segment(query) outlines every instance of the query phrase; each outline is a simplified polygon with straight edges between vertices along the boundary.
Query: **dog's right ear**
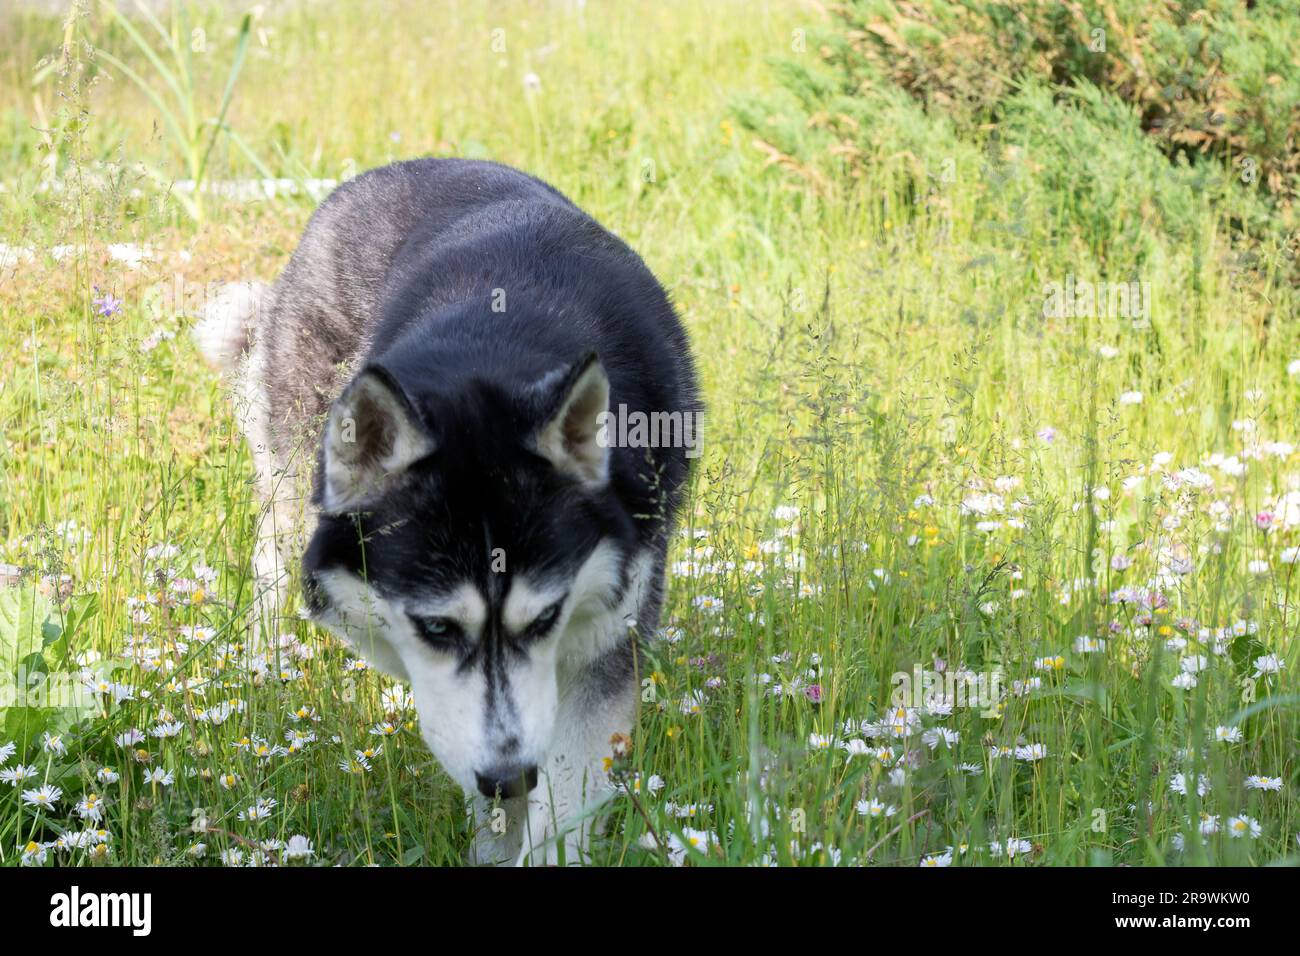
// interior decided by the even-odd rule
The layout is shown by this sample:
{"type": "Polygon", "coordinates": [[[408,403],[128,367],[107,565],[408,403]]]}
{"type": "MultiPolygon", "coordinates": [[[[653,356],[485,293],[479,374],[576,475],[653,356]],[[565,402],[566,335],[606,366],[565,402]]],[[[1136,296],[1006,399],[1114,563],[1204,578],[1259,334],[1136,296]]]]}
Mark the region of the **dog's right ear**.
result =
{"type": "Polygon", "coordinates": [[[552,463],[556,469],[590,488],[602,488],[609,480],[609,449],[604,439],[602,416],[608,411],[610,390],[608,376],[596,353],[592,352],[571,366],[551,373],[534,386],[534,394],[541,397],[542,407],[546,409],[544,422],[531,441],[534,450],[552,463]]]}
{"type": "Polygon", "coordinates": [[[330,512],[342,512],[355,509],[374,499],[393,478],[403,473],[410,465],[434,451],[435,443],[420,420],[419,414],[399,384],[382,368],[372,366],[365,369],[350,383],[331,408],[324,432],[324,470],[323,507],[330,512]]]}

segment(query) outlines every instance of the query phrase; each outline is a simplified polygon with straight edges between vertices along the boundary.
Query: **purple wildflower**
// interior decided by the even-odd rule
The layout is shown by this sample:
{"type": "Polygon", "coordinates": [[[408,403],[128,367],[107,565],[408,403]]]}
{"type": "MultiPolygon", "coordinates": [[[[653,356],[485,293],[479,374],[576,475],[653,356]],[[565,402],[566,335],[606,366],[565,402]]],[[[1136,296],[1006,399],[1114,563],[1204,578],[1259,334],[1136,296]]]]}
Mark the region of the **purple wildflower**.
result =
{"type": "MultiPolygon", "coordinates": [[[[110,318],[120,312],[123,303],[121,299],[116,298],[111,292],[106,292],[92,300],[92,304],[96,307],[98,315],[105,318],[110,318]]],[[[99,293],[99,289],[96,285],[95,292],[99,293]]]]}

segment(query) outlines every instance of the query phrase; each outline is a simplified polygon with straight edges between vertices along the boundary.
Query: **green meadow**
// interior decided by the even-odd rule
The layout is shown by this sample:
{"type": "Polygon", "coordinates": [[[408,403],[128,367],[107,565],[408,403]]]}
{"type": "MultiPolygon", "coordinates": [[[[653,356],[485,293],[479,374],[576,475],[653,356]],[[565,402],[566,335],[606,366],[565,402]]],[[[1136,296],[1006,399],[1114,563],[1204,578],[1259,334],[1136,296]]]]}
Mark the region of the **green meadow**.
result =
{"type": "MultiPolygon", "coordinates": [[[[662,632],[643,636],[641,710],[592,857],[598,865],[1009,866],[1300,863],[1300,580],[1300,353],[1296,138],[1286,127],[1300,38],[1232,21],[1217,6],[1151,31],[1201,31],[1237,87],[1216,96],[1227,125],[1151,125],[1152,109],[1201,95],[1195,57],[1172,77],[1113,75],[1088,56],[1132,59],[1144,50],[1140,4],[1081,3],[1108,32],[1109,50],[1089,53],[1090,23],[1050,25],[1080,38],[1058,62],[935,40],[987,35],[935,0],[933,23],[901,22],[895,4],[852,2],[858,21],[800,2],[324,2],[100,3],[17,5],[0,22],[0,865],[449,865],[462,863],[473,834],[462,796],[424,747],[406,691],[290,610],[267,647],[250,643],[257,496],[227,388],[190,340],[198,312],[221,282],[276,277],[324,189],[365,169],[417,155],[489,157],[545,178],[635,248],[669,291],[691,335],[708,412],[703,446],[673,552],[662,632]]],[[[1299,28],[1291,4],[1259,4],[1262,13],[1299,28]]]]}

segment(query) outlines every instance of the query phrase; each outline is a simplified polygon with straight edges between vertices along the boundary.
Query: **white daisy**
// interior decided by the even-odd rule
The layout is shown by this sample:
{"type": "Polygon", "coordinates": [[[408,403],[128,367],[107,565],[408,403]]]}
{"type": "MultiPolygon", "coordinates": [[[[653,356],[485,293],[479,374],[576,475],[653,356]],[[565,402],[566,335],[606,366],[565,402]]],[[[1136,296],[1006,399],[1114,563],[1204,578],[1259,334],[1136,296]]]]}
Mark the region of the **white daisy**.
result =
{"type": "Polygon", "coordinates": [[[1227,822],[1226,829],[1229,836],[1235,839],[1248,836],[1252,839],[1258,839],[1262,832],[1262,828],[1258,821],[1248,816],[1243,815],[1231,817],[1227,822]]]}
{"type": "Polygon", "coordinates": [[[62,797],[62,789],[47,784],[35,789],[23,791],[22,798],[25,804],[44,809],[52,808],[62,797]]]}

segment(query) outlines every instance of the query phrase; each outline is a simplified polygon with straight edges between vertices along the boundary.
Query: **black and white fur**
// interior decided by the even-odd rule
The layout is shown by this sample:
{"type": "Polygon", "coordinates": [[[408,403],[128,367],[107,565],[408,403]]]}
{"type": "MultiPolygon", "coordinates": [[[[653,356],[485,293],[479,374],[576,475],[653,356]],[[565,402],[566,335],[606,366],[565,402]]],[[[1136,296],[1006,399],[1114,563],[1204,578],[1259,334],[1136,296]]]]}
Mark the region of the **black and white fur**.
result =
{"type": "Polygon", "coordinates": [[[605,447],[597,417],[612,408],[697,415],[696,383],[685,334],[663,289],[636,254],[550,186],[497,163],[428,159],[375,169],[341,186],[318,208],[283,274],[271,288],[240,283],[219,295],[194,333],[206,354],[233,373],[242,427],[251,445],[265,507],[254,562],[266,615],[280,612],[288,570],[301,554],[303,590],[310,614],[378,666],[410,684],[426,742],[451,776],[476,799],[480,824],[473,857],[479,862],[554,861],[562,832],[568,861],[580,859],[591,819],[571,820],[604,794],[611,734],[630,731],[637,698],[636,641],[658,628],[667,542],[689,470],[683,447],[605,447]],[[506,811],[505,831],[492,826],[495,797],[506,811]]]}

